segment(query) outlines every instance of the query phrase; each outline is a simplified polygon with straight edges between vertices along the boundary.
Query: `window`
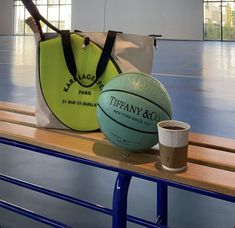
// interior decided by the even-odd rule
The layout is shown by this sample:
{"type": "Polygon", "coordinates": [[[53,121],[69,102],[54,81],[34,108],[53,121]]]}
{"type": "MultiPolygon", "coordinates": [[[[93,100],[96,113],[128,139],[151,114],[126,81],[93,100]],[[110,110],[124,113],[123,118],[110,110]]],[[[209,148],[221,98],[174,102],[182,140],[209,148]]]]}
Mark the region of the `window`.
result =
{"type": "Polygon", "coordinates": [[[207,0],[209,1],[204,1],[204,39],[207,40],[235,40],[235,1],[233,0],[207,0]]]}
{"type": "MultiPolygon", "coordinates": [[[[71,27],[71,0],[35,0],[32,2],[34,2],[43,17],[44,17],[51,23],[60,29],[70,29],[71,27]]],[[[25,35],[32,34],[31,29],[26,25],[24,21],[30,16],[28,12],[23,5],[21,1],[17,0],[14,0],[14,34],[17,35],[25,35]]],[[[48,32],[52,31],[48,27],[43,24],[42,23],[42,28],[44,32],[48,32]]]]}

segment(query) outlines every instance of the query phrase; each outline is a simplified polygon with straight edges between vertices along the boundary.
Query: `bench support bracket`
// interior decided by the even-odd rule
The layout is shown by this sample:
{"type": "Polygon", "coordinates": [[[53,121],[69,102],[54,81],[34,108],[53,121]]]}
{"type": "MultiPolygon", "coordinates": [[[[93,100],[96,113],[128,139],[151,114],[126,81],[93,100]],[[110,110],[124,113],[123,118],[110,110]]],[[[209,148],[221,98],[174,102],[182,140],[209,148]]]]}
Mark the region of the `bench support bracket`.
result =
{"type": "Polygon", "coordinates": [[[168,187],[166,183],[158,182],[157,185],[157,224],[159,225],[163,225],[167,226],[168,208],[168,187]]]}
{"type": "Polygon", "coordinates": [[[131,180],[131,176],[127,174],[119,173],[117,177],[114,189],[113,202],[113,214],[112,227],[114,228],[118,228],[123,227],[121,228],[126,228],[127,214],[127,200],[129,185],[131,180]]]}

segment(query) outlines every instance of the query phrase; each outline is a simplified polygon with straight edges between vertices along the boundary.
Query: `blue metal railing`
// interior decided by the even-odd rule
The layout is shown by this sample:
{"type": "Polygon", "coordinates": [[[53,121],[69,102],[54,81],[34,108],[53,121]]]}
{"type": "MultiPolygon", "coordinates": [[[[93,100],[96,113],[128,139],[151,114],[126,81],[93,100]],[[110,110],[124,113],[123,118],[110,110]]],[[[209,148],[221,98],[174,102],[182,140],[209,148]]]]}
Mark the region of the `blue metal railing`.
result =
{"type": "Polygon", "coordinates": [[[67,225],[54,220],[48,218],[40,215],[36,213],[26,209],[22,207],[17,206],[13,204],[6,202],[2,200],[0,200],[0,207],[4,208],[11,211],[22,215],[44,224],[46,224],[53,227],[60,228],[67,228],[71,227],[67,225]]]}
{"type": "MultiPolygon", "coordinates": [[[[113,208],[111,209],[85,201],[50,190],[34,184],[30,183],[2,174],[0,174],[0,180],[39,192],[74,204],[112,216],[113,220],[112,228],[125,228],[127,221],[147,227],[155,228],[159,227],[163,228],[167,228],[167,206],[168,186],[177,188],[197,193],[215,198],[233,202],[235,203],[235,197],[210,191],[170,181],[141,174],[131,171],[121,169],[85,159],[66,154],[32,145],[0,137],[0,143],[25,149],[30,151],[44,154],[92,166],[108,170],[117,172],[118,174],[114,188],[113,199],[113,208]],[[132,177],[136,177],[147,180],[152,181],[157,183],[157,218],[156,222],[149,221],[129,215],[127,215],[127,200],[129,185],[132,177]]],[[[0,201],[0,207],[10,210],[40,222],[46,223],[54,227],[69,227],[66,225],[42,216],[23,208],[21,208],[3,201],[0,201]]]]}

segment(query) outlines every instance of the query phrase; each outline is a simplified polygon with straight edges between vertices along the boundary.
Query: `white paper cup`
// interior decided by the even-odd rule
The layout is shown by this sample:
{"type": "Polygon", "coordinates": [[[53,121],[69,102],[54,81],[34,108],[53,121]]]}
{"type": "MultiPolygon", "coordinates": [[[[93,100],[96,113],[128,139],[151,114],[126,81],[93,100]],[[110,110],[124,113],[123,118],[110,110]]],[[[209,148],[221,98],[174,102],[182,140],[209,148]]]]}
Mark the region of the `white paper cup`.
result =
{"type": "Polygon", "coordinates": [[[159,142],[160,158],[162,165],[163,168],[169,171],[181,171],[185,169],[186,169],[187,165],[188,143],[188,138],[190,127],[190,125],[186,123],[181,121],[172,120],[168,120],[166,121],[162,121],[157,124],[158,128],[159,142]]]}

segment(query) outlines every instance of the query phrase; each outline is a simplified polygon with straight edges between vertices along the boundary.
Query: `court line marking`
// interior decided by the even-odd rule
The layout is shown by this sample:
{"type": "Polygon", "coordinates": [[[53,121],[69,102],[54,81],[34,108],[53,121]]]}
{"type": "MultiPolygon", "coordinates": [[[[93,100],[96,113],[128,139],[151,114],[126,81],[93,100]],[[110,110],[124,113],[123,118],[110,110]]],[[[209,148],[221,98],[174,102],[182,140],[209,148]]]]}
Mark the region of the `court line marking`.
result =
{"type": "Polygon", "coordinates": [[[187,78],[198,79],[235,79],[235,76],[224,77],[218,76],[213,76],[215,77],[209,76],[199,76],[201,75],[196,76],[184,75],[172,74],[160,73],[156,73],[152,72],[151,74],[153,75],[160,76],[175,77],[187,78]]]}
{"type": "Polygon", "coordinates": [[[160,73],[155,73],[153,72],[151,73],[152,75],[161,76],[175,77],[190,78],[196,78],[200,79],[201,77],[202,76],[197,76],[183,75],[172,74],[160,73]]]}

